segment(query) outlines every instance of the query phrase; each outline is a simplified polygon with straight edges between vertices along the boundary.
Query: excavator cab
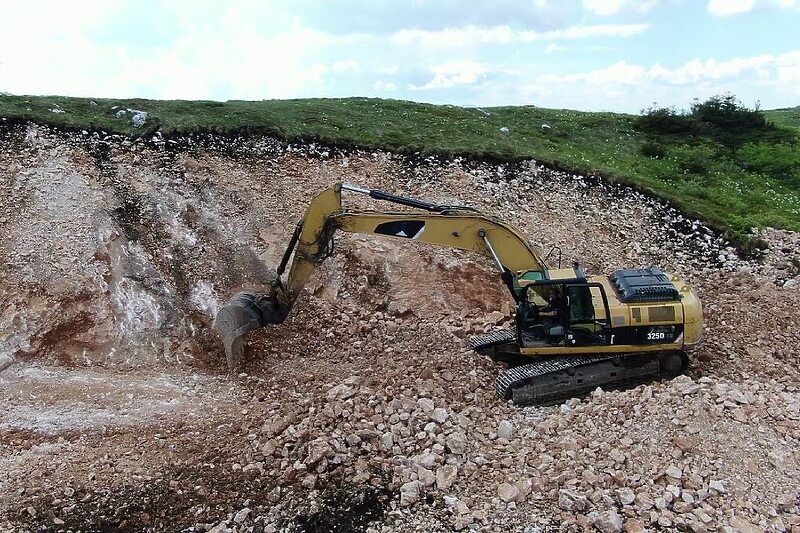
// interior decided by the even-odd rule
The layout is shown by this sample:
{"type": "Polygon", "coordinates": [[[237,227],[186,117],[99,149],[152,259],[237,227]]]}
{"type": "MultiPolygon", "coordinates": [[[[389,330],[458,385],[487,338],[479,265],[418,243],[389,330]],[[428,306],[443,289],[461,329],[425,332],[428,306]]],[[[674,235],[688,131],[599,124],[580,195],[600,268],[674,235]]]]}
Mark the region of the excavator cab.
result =
{"type": "Polygon", "coordinates": [[[607,318],[610,314],[608,308],[608,302],[602,285],[579,280],[571,283],[550,283],[542,282],[522,287],[522,296],[519,301],[517,318],[518,338],[522,347],[553,346],[587,346],[609,344],[611,340],[611,323],[607,318]],[[558,294],[556,299],[548,295],[558,294]],[[555,317],[551,311],[556,311],[555,317]]]}

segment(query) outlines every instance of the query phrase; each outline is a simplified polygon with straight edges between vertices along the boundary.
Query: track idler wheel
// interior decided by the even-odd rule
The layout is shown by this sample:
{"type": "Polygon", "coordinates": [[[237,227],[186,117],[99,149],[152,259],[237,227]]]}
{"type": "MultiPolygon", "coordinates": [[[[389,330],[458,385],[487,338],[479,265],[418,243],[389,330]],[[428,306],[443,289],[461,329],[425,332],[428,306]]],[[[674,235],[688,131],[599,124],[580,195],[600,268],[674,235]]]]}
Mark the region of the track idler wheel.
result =
{"type": "Polygon", "coordinates": [[[214,328],[222,338],[228,366],[232,372],[238,370],[243,360],[246,346],[246,334],[250,331],[269,325],[283,322],[288,314],[288,308],[280,304],[274,294],[262,295],[253,292],[245,291],[237,294],[223,307],[218,312],[214,321],[214,328]]]}

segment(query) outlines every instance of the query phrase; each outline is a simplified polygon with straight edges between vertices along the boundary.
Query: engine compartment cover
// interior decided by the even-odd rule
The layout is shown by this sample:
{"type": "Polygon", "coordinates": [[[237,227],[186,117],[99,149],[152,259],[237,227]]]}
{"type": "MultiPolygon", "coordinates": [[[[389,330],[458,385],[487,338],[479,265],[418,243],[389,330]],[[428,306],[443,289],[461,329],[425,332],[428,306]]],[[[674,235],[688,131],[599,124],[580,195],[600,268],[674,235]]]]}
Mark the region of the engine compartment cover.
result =
{"type": "Polygon", "coordinates": [[[610,276],[610,280],[619,294],[621,301],[626,303],[635,302],[668,301],[675,301],[680,300],[680,293],[667,274],[657,267],[649,267],[642,269],[625,269],[616,271],[610,276]]]}

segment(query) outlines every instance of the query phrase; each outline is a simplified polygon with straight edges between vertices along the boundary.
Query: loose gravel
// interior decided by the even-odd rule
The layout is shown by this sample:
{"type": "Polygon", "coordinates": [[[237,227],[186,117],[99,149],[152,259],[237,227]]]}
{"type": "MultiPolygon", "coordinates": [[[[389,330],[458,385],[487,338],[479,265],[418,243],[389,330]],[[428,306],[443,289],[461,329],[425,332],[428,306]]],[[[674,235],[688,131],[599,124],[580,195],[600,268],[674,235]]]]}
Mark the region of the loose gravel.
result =
{"type": "MultiPolygon", "coordinates": [[[[0,397],[0,519],[2,531],[527,531],[800,531],[800,235],[766,228],[756,235],[770,246],[758,258],[743,258],[718,233],[645,194],[592,177],[553,171],[532,160],[511,165],[280,142],[274,139],[212,136],[134,140],[93,132],[66,133],[31,125],[2,128],[0,136],[0,397]],[[286,323],[254,332],[243,373],[230,376],[210,322],[219,306],[240,288],[265,288],[310,197],[338,180],[434,201],[470,204],[515,224],[554,263],[582,262],[592,274],[655,264],[689,279],[703,300],[706,331],[687,376],[621,391],[602,391],[554,406],[518,408],[497,399],[492,385],[502,367],[468,350],[468,336],[509,325],[513,308],[490,262],[465,252],[354,235],[337,236],[335,253],[319,268],[286,323]]],[[[368,199],[346,198],[353,206],[380,207],[368,199]]]]}

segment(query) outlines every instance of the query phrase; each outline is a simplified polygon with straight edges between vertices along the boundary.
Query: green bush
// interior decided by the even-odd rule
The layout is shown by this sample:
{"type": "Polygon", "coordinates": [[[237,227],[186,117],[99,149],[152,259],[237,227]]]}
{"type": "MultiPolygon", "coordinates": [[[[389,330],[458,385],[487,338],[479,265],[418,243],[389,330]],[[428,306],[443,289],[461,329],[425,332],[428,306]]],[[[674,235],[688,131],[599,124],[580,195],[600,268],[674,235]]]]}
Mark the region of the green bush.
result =
{"type": "Polygon", "coordinates": [[[736,155],[737,162],[743,169],[772,177],[786,184],[796,187],[800,187],[800,149],[797,145],[785,143],[776,144],[768,143],[747,143],[737,150],[736,155]]]}
{"type": "Polygon", "coordinates": [[[679,113],[672,108],[650,106],[652,107],[643,110],[641,115],[634,120],[633,124],[635,128],[646,133],[659,134],[671,134],[669,135],[683,134],[691,132],[693,127],[691,119],[684,114],[679,113]]]}
{"type": "Polygon", "coordinates": [[[648,140],[641,145],[640,150],[641,154],[646,157],[653,158],[662,158],[666,155],[666,151],[663,144],[652,140],[648,140]]]}
{"type": "Polygon", "coordinates": [[[706,145],[682,145],[670,150],[670,155],[675,161],[679,169],[685,174],[693,174],[700,175],[707,174],[713,165],[716,156],[716,152],[713,147],[706,145]]]}
{"type": "Polygon", "coordinates": [[[789,130],[775,127],[758,108],[750,109],[745,106],[732,94],[714,96],[702,102],[696,100],[691,105],[689,111],[677,111],[673,108],[651,106],[643,111],[633,122],[634,127],[640,131],[654,135],[667,135],[672,138],[682,136],[694,139],[712,139],[727,148],[735,148],[749,142],[756,142],[760,140],[775,142],[793,142],[794,134],[789,130]]]}
{"type": "Polygon", "coordinates": [[[736,157],[742,167],[747,170],[751,170],[777,177],[791,172],[800,168],[800,150],[798,146],[785,143],[778,144],[766,143],[747,143],[736,151],[736,157]]]}
{"type": "Polygon", "coordinates": [[[710,124],[718,128],[735,131],[752,130],[763,130],[769,126],[765,116],[758,108],[754,109],[747,108],[732,94],[713,96],[704,102],[695,101],[691,106],[690,116],[698,122],[710,124]]]}
{"type": "Polygon", "coordinates": [[[701,135],[709,136],[729,148],[735,148],[750,142],[768,141],[774,143],[795,142],[795,134],[787,129],[778,127],[767,119],[764,113],[759,110],[758,106],[754,109],[749,109],[731,94],[712,97],[702,103],[695,101],[691,107],[690,117],[695,123],[696,131],[701,135]]]}

